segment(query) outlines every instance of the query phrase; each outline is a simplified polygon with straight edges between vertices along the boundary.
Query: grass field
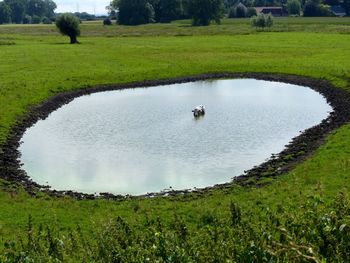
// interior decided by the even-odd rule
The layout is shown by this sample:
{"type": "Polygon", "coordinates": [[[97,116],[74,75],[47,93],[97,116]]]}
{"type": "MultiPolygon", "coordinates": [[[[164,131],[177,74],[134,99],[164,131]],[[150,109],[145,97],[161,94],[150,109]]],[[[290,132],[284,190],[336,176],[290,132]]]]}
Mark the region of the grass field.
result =
{"type": "MultiPolygon", "coordinates": [[[[171,24],[124,27],[119,26],[105,27],[96,23],[82,24],[81,45],[68,45],[68,39],[58,34],[53,25],[24,26],[12,25],[0,26],[0,144],[4,143],[17,118],[26,113],[30,106],[38,104],[53,95],[64,91],[90,87],[100,84],[121,83],[220,72],[261,72],[295,74],[328,80],[339,88],[350,90],[350,18],[313,18],[287,18],[278,20],[270,32],[256,32],[249,24],[249,20],[225,20],[222,25],[195,28],[189,27],[188,20],[171,24]]],[[[53,226],[64,235],[79,225],[89,241],[95,238],[90,231],[119,216],[130,225],[138,239],[142,239],[142,233],[147,230],[143,223],[148,217],[157,222],[158,216],[166,229],[173,229],[174,218],[179,218],[193,236],[191,244],[201,244],[199,240],[211,240],[203,231],[215,231],[218,222],[227,227],[227,220],[233,215],[232,202],[241,208],[243,221],[255,229],[271,229],[272,236],[281,235],[279,225],[271,225],[271,212],[285,228],[295,229],[287,222],[293,222],[303,227],[312,220],[306,214],[312,210],[316,216],[314,222],[321,222],[317,216],[331,213],[335,209],[333,200],[341,190],[345,195],[349,192],[350,177],[350,125],[345,125],[329,136],[326,143],[311,157],[291,172],[275,180],[271,185],[260,188],[243,188],[239,186],[200,195],[188,195],[176,197],[118,201],[99,200],[89,201],[79,201],[69,198],[53,198],[43,194],[32,198],[23,191],[0,181],[0,253],[5,246],[5,240],[17,240],[28,235],[28,219],[31,215],[30,223],[37,227],[41,224],[53,226]]],[[[317,251],[303,253],[320,260],[328,256],[316,247],[315,242],[309,245],[317,251]]],[[[299,240],[296,234],[291,234],[293,242],[309,240],[305,236],[299,240]]],[[[308,258],[287,256],[288,260],[308,261],[308,258]]],[[[349,215],[345,215],[334,224],[344,225],[349,215]]],[[[240,237],[248,245],[250,239],[245,235],[240,237]]],[[[210,247],[225,246],[217,244],[205,243],[210,247]]],[[[229,256],[225,254],[217,257],[223,259],[229,256]]],[[[344,251],[345,255],[349,256],[350,251],[344,251]]],[[[77,253],[83,253],[82,247],[77,253]]]]}

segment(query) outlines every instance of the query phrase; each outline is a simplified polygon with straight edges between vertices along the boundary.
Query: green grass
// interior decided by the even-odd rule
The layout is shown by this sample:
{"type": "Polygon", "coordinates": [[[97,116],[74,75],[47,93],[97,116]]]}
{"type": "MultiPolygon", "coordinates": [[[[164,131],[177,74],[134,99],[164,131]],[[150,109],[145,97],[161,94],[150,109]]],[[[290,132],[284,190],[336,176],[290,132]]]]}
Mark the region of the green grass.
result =
{"type": "MultiPolygon", "coordinates": [[[[277,20],[277,24],[271,32],[257,32],[249,26],[249,20],[224,20],[223,25],[197,28],[188,27],[188,20],[171,24],[130,27],[114,26],[107,28],[95,23],[82,24],[81,45],[69,45],[67,37],[59,36],[53,26],[24,26],[10,25],[0,26],[0,43],[12,43],[0,46],[0,144],[5,142],[11,128],[29,108],[62,91],[91,87],[97,85],[166,78],[216,72],[263,72],[295,74],[328,80],[338,87],[350,90],[350,19],[329,18],[325,19],[286,18],[277,20]]],[[[310,196],[320,196],[328,204],[340,190],[348,192],[350,183],[350,125],[346,125],[329,136],[328,140],[314,155],[291,172],[274,181],[271,185],[257,189],[236,187],[225,190],[216,190],[201,196],[191,195],[183,197],[120,201],[79,201],[68,198],[52,198],[44,195],[33,197],[18,189],[11,190],[6,182],[0,182],[0,236],[4,239],[17,239],[17,236],[26,235],[28,216],[32,216],[35,225],[42,224],[56,225],[64,232],[79,224],[86,233],[94,226],[119,215],[132,225],[137,225],[146,213],[154,217],[159,216],[165,224],[170,224],[175,212],[182,217],[190,229],[194,229],[205,215],[212,212],[224,218],[230,215],[226,207],[234,200],[252,220],[259,220],[266,207],[273,209],[283,206],[289,211],[300,208],[310,196]]]]}

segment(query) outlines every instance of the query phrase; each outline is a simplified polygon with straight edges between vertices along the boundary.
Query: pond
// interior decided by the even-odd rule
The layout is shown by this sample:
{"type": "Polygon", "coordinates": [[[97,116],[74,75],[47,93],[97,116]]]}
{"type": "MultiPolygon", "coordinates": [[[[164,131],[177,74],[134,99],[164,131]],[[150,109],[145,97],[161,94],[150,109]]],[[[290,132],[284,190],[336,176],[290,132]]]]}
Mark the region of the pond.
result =
{"type": "Polygon", "coordinates": [[[290,84],[248,79],[202,81],[171,85],[101,92],[79,97],[50,114],[47,119],[39,121],[25,132],[20,149],[23,168],[34,181],[43,185],[48,185],[57,190],[70,190],[88,193],[107,192],[117,194],[126,194],[139,195],[171,188],[176,190],[206,187],[221,183],[229,182],[232,178],[261,163],[272,155],[281,152],[290,140],[304,130],[318,124],[327,117],[332,108],[320,94],[309,88],[290,84]],[[196,105],[205,104],[206,112],[204,117],[194,118],[191,111],[196,105]]]}

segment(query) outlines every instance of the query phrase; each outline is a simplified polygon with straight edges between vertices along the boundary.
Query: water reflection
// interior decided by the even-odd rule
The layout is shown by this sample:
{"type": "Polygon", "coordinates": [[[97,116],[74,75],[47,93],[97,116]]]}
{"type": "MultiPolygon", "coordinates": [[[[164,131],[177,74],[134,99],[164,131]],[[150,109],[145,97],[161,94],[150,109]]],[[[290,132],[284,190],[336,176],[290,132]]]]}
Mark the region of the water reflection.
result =
{"type": "Polygon", "coordinates": [[[243,80],[226,80],[204,81],[182,84],[97,93],[78,98],[54,112],[44,121],[39,121],[25,133],[20,149],[25,171],[38,183],[50,185],[59,190],[73,190],[91,193],[98,192],[110,192],[118,194],[142,194],[148,192],[159,191],[166,188],[181,189],[207,186],[225,182],[263,161],[273,153],[279,153],[286,144],[302,130],[317,124],[326,117],[331,109],[323,97],[309,88],[280,83],[247,79],[243,80]],[[194,119],[191,110],[201,104],[206,106],[206,116],[194,119]]]}

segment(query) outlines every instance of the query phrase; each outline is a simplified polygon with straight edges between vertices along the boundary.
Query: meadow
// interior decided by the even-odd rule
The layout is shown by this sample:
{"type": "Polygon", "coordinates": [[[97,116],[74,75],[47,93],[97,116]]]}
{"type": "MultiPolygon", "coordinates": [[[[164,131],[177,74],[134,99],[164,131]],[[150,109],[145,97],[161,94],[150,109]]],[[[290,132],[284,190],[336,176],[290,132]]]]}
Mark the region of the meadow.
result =
{"type": "MultiPolygon", "coordinates": [[[[79,261],[126,262],[130,261],[189,262],[206,261],[215,262],[260,262],[264,261],[277,262],[340,262],[350,260],[350,208],[348,195],[350,179],[350,125],[346,124],[328,136],[326,142],[310,157],[290,172],[272,180],[264,187],[244,187],[235,185],[225,189],[214,189],[206,193],[148,199],[132,198],[117,201],[109,200],[78,200],[68,197],[52,197],[42,193],[32,196],[25,192],[20,186],[4,180],[0,180],[0,262],[63,260],[79,261]]],[[[69,45],[67,38],[59,35],[53,25],[0,25],[0,145],[4,144],[20,117],[25,115],[30,108],[61,92],[101,85],[189,76],[207,73],[234,72],[252,72],[290,74],[327,80],[337,88],[350,91],[350,18],[282,18],[276,20],[273,28],[269,31],[257,31],[250,26],[248,19],[224,20],[222,24],[205,27],[190,27],[190,21],[180,21],[170,24],[148,25],[134,27],[118,26],[105,27],[98,23],[83,23],[79,45],[69,45]]]]}

